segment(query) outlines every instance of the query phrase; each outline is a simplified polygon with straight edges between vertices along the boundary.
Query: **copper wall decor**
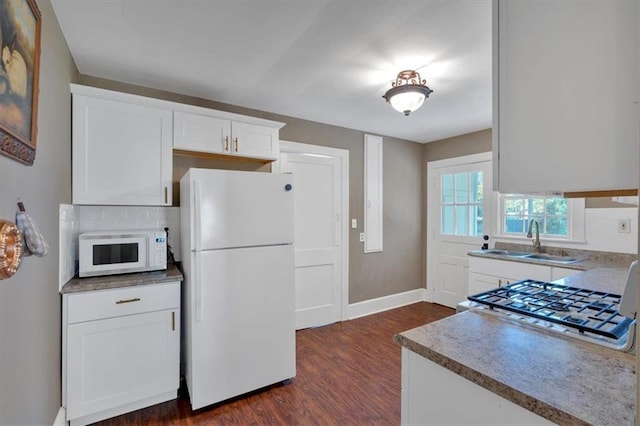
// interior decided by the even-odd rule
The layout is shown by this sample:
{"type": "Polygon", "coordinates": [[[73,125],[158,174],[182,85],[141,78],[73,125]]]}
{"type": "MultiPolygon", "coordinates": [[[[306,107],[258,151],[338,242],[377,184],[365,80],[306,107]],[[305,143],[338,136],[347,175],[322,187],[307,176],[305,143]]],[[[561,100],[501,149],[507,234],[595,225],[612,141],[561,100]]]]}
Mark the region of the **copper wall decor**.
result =
{"type": "Polygon", "coordinates": [[[6,220],[0,220],[0,280],[10,278],[19,269],[22,253],[22,237],[18,228],[13,222],[6,220]]]}

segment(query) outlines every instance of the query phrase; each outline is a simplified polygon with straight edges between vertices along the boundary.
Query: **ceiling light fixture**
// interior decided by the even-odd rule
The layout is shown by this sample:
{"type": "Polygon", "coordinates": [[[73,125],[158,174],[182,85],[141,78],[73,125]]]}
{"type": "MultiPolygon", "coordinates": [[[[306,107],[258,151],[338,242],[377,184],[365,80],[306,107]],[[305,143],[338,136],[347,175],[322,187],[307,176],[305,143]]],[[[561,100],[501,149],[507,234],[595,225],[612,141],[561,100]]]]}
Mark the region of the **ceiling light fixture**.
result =
{"type": "Polygon", "coordinates": [[[418,109],[433,90],[426,86],[426,80],[421,80],[419,73],[413,70],[403,70],[397,76],[396,81],[392,83],[392,88],[387,91],[383,97],[390,103],[393,108],[407,116],[412,112],[418,109]]]}

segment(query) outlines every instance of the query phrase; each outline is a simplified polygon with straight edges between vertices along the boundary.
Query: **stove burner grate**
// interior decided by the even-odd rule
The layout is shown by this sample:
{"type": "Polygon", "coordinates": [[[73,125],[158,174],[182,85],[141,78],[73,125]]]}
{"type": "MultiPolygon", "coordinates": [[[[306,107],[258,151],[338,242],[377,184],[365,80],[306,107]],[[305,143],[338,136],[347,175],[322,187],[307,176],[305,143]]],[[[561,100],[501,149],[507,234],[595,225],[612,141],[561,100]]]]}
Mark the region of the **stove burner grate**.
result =
{"type": "Polygon", "coordinates": [[[622,315],[618,312],[621,296],[616,294],[567,286],[532,280],[523,280],[503,287],[468,297],[469,300],[486,305],[493,309],[500,309],[555,323],[576,329],[582,333],[586,332],[618,340],[626,334],[633,320],[622,315]]]}

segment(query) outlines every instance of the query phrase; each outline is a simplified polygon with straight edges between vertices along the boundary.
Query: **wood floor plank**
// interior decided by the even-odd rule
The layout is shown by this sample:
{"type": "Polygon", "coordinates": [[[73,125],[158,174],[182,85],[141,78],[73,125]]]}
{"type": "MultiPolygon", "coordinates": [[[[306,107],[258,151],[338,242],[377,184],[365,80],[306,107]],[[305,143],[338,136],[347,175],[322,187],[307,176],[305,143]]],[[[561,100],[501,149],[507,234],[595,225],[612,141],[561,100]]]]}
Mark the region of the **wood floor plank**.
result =
{"type": "Polygon", "coordinates": [[[391,340],[394,334],[452,315],[455,310],[435,304],[422,302],[353,320],[320,327],[301,330],[296,333],[297,361],[297,377],[289,384],[277,384],[256,392],[192,412],[186,396],[98,423],[102,426],[143,425],[185,425],[189,426],[224,425],[387,425],[400,423],[400,348],[391,340]]]}

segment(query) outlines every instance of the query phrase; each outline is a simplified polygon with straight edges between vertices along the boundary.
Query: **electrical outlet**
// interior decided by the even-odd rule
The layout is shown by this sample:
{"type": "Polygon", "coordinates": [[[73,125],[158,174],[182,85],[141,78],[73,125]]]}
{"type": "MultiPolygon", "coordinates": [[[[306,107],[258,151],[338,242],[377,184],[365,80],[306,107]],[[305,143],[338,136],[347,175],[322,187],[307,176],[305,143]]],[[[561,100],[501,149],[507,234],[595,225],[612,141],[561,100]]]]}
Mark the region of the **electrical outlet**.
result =
{"type": "Polygon", "coordinates": [[[360,233],[360,242],[364,242],[365,240],[365,233],[360,233]]]}
{"type": "Polygon", "coordinates": [[[618,233],[630,233],[630,220],[628,219],[619,219],[618,222],[618,233]]]}
{"type": "Polygon", "coordinates": [[[357,219],[353,218],[351,222],[351,225],[352,229],[356,229],[357,227],[357,219]]]}

